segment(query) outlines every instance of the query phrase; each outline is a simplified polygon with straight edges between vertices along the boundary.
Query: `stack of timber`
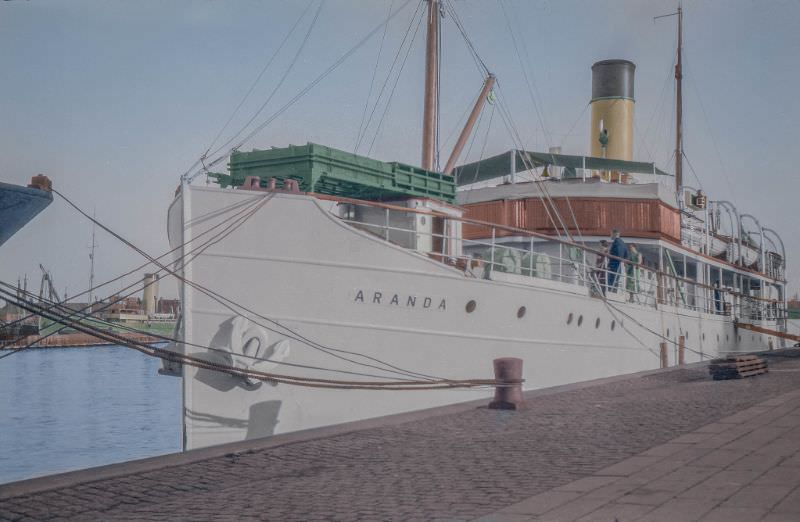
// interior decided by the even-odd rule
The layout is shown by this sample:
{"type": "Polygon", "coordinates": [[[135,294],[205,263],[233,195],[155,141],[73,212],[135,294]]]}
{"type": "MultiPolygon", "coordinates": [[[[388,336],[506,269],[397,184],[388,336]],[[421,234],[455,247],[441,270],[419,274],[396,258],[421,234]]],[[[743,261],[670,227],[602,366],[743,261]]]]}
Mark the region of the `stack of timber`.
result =
{"type": "Polygon", "coordinates": [[[754,355],[741,355],[737,356],[732,356],[722,359],[716,359],[710,362],[709,367],[709,372],[715,380],[737,379],[767,373],[767,361],[754,355]]]}

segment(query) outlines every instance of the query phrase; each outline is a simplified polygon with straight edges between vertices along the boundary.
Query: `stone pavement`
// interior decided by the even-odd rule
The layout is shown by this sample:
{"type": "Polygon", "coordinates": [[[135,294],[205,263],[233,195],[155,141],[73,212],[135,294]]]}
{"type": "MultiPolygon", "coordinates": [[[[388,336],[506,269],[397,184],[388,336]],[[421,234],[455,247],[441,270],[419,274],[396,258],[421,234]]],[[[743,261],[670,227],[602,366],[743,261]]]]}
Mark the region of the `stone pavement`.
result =
{"type": "Polygon", "coordinates": [[[693,366],[526,393],[525,410],[514,412],[490,410],[468,404],[303,432],[0,486],[0,520],[497,520],[601,520],[800,520],[800,354],[797,350],[770,356],[770,374],[740,380],[712,382],[705,367],[693,366]]]}
{"type": "Polygon", "coordinates": [[[800,389],[771,399],[683,435],[575,481],[534,496],[479,519],[483,522],[494,521],[616,521],[669,522],[673,521],[730,522],[743,521],[800,522],[800,389]]]}

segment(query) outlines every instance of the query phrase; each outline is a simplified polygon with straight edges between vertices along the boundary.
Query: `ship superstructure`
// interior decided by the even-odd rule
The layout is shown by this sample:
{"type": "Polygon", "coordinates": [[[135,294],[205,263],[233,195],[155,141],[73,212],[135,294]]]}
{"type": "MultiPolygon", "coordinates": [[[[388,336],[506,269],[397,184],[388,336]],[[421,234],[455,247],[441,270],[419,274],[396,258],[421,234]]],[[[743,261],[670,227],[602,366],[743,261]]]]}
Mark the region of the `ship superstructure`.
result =
{"type": "Polygon", "coordinates": [[[209,174],[218,186],[196,186],[184,180],[168,212],[169,243],[175,249],[181,281],[183,353],[225,365],[330,381],[330,386],[316,387],[257,381],[190,366],[181,368],[183,379],[185,445],[188,449],[486,397],[492,392],[482,387],[404,391],[358,389],[363,381],[486,378],[496,357],[522,357],[526,390],[704,360],[726,354],[782,347],[784,341],[774,334],[745,331],[739,324],[755,325],[771,333],[785,329],[784,253],[777,234],[759,224],[746,230],[742,215],[730,203],[710,200],[702,191],[680,185],[653,164],[632,161],[633,63],[617,60],[595,63],[590,157],[517,149],[470,164],[436,173],[431,154],[438,96],[429,92],[436,80],[438,1],[429,1],[423,168],[385,162],[315,144],[232,153],[227,174],[209,174]],[[599,243],[615,229],[641,253],[638,261],[609,254],[599,243]]]}

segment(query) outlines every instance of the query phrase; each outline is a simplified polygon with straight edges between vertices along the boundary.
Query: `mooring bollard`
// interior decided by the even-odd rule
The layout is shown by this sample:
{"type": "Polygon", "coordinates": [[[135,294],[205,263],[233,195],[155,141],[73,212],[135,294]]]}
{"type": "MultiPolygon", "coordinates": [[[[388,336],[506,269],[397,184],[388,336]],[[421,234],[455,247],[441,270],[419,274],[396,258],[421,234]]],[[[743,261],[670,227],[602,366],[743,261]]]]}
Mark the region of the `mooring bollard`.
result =
{"type": "Polygon", "coordinates": [[[521,358],[498,358],[493,361],[495,378],[500,384],[496,386],[494,399],[489,404],[489,409],[516,410],[521,408],[523,402],[522,391],[522,368],[523,362],[521,358]]]}

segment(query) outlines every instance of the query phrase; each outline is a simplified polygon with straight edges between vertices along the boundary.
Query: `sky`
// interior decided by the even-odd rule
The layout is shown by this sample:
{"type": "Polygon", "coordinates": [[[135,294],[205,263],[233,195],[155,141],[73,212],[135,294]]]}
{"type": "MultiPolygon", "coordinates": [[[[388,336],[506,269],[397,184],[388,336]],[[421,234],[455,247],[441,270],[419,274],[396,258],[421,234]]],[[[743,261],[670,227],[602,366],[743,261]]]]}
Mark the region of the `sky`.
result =
{"type": "MultiPolygon", "coordinates": [[[[56,188],[106,224],[154,256],[167,252],[166,214],[180,178],[205,151],[223,144],[257,114],[249,129],[268,119],[384,20],[390,10],[400,10],[392,20],[323,79],[242,146],[241,150],[315,142],[384,159],[419,165],[424,41],[412,20],[420,0],[257,1],[253,0],[41,1],[0,2],[0,181],[24,184],[36,173],[48,174],[56,188]],[[254,82],[289,33],[289,37],[258,82],[254,82]],[[357,137],[363,120],[369,122],[360,144],[357,137]],[[386,79],[396,55],[394,73],[386,79]]],[[[717,199],[729,200],[781,234],[786,244],[791,294],[800,289],[800,237],[795,232],[800,177],[794,173],[800,108],[797,101],[800,1],[699,0],[685,2],[684,115],[685,181],[717,199]]],[[[634,158],[673,172],[675,17],[653,21],[654,16],[675,12],[677,1],[452,0],[472,45],[499,83],[497,94],[510,109],[524,146],[531,151],[559,145],[565,153],[588,154],[592,62],[622,57],[637,63],[634,158]]],[[[88,288],[92,225],[59,199],[4,245],[0,254],[0,280],[14,282],[27,273],[31,290],[38,291],[40,262],[50,270],[58,290],[73,295],[88,288]]],[[[462,120],[481,86],[482,76],[452,18],[443,19],[441,89],[441,155],[447,157],[462,120]]],[[[98,229],[95,281],[108,280],[142,262],[138,255],[98,229]]],[[[516,145],[500,118],[490,117],[488,108],[463,161],[470,161],[509,150],[516,145]]],[[[175,296],[174,285],[162,284],[162,296],[175,296]]],[[[225,171],[224,160],[213,170],[225,171]]]]}

